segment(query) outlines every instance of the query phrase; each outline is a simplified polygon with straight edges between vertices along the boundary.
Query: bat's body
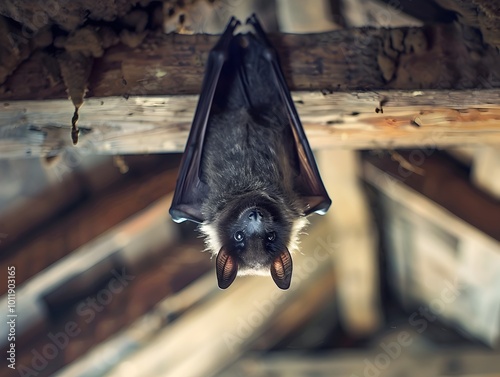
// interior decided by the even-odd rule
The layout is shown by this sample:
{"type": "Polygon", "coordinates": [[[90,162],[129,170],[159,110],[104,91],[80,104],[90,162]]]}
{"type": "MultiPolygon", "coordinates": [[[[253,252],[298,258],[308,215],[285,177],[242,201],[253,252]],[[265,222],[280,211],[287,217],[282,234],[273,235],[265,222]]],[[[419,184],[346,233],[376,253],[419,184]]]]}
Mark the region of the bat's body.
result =
{"type": "Polygon", "coordinates": [[[272,49],[254,17],[249,20],[255,27],[257,34],[232,34],[238,22],[232,20],[210,57],[200,99],[182,165],[171,212],[175,221],[190,220],[200,222],[208,247],[217,257],[217,275],[220,288],[227,288],[238,274],[260,274],[270,272],[277,285],[283,289],[288,288],[291,279],[292,263],[289,251],[297,248],[297,235],[307,222],[305,216],[312,212],[325,213],[331,203],[319,176],[314,160],[272,49]]]}

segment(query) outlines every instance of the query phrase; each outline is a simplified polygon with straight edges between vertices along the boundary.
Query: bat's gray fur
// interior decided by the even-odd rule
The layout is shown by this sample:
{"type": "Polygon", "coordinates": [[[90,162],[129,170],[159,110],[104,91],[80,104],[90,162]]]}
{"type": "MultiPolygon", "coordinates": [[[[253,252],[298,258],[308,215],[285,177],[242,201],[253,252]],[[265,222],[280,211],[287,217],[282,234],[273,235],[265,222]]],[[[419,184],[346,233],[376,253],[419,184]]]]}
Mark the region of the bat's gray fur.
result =
{"type": "MultiPolygon", "coordinates": [[[[296,147],[289,121],[278,92],[272,81],[268,65],[262,58],[262,53],[257,46],[245,49],[246,53],[242,56],[244,71],[245,85],[231,85],[224,104],[216,104],[208,125],[202,162],[202,180],[208,184],[209,192],[202,206],[202,213],[206,220],[201,227],[202,231],[207,237],[207,247],[216,255],[222,246],[232,242],[233,234],[245,226],[242,216],[249,208],[259,208],[266,212],[268,216],[264,216],[266,233],[275,232],[276,238],[271,242],[265,239],[248,241],[244,251],[239,253],[239,274],[252,273],[268,273],[274,251],[280,251],[284,248],[296,249],[297,237],[300,230],[307,222],[301,210],[300,198],[294,190],[294,182],[298,162],[291,158],[296,147]]],[[[255,42],[246,40],[241,42],[246,44],[255,42]]]]}

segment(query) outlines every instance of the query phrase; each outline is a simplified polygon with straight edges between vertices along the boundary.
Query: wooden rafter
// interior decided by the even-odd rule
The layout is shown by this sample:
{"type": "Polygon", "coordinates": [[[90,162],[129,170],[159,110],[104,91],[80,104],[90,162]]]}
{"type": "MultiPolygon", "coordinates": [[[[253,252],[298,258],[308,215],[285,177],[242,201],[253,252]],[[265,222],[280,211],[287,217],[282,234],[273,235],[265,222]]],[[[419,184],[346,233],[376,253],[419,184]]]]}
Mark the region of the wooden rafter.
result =
{"type": "MultiPolygon", "coordinates": [[[[500,56],[497,50],[473,40],[463,38],[460,27],[452,24],[415,28],[377,29],[372,28],[340,30],[325,33],[304,35],[281,34],[271,36],[281,58],[286,78],[294,94],[298,109],[313,147],[383,148],[436,145],[441,146],[480,143],[500,143],[500,130],[497,125],[500,114],[500,56]]],[[[79,125],[82,130],[79,146],[83,153],[103,153],[116,154],[182,151],[196,103],[196,97],[184,94],[199,94],[206,56],[218,37],[203,35],[151,35],[136,50],[122,45],[108,49],[102,58],[94,60],[88,86],[86,105],[81,110],[79,125]]],[[[68,132],[74,108],[70,101],[61,99],[67,97],[65,86],[53,58],[39,51],[25,61],[0,89],[0,157],[35,155],[55,155],[71,143],[68,132]]]]}
{"type": "MultiPolygon", "coordinates": [[[[496,50],[478,41],[465,38],[457,25],[449,24],[415,28],[377,29],[369,28],[338,30],[325,33],[303,35],[283,34],[271,35],[272,42],[277,48],[288,83],[292,90],[327,90],[437,89],[500,88],[500,55],[496,50]]],[[[197,94],[200,90],[206,58],[210,49],[217,40],[219,36],[197,35],[162,35],[151,35],[138,47],[134,49],[121,45],[106,50],[103,57],[94,60],[88,85],[89,91],[86,97],[92,97],[197,94]]],[[[58,68],[58,60],[45,53],[39,52],[31,55],[0,88],[0,101],[67,98],[66,89],[58,68]]]]}
{"type": "MultiPolygon", "coordinates": [[[[311,144],[315,148],[343,147],[352,148],[440,147],[481,143],[500,144],[500,89],[477,91],[386,91],[359,93],[339,93],[327,94],[304,92],[294,92],[294,98],[311,144]]],[[[82,155],[95,153],[112,154],[179,152],[183,150],[197,100],[197,96],[165,96],[157,97],[104,98],[87,100],[80,112],[80,126],[82,130],[78,147],[82,155]]],[[[5,106],[0,114],[0,158],[12,157],[57,155],[66,147],[71,147],[70,125],[73,109],[69,101],[65,100],[12,102],[5,106]]]]}

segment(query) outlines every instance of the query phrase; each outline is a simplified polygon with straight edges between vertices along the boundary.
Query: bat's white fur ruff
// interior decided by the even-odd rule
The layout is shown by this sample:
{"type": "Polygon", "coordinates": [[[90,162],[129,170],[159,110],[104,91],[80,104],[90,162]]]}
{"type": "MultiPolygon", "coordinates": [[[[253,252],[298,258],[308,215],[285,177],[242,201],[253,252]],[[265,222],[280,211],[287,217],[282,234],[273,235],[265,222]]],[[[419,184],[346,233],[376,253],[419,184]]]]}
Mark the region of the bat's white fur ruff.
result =
{"type": "MultiPolygon", "coordinates": [[[[200,225],[200,230],[204,237],[206,247],[205,250],[211,252],[216,257],[223,245],[220,240],[217,231],[217,223],[204,223],[200,225]]],[[[309,223],[306,217],[303,216],[298,218],[293,222],[288,249],[291,254],[299,250],[300,238],[302,231],[309,223]]],[[[248,270],[238,270],[238,276],[251,275],[260,275],[265,276],[269,275],[269,270],[265,269],[255,270],[246,269],[248,270]]]]}

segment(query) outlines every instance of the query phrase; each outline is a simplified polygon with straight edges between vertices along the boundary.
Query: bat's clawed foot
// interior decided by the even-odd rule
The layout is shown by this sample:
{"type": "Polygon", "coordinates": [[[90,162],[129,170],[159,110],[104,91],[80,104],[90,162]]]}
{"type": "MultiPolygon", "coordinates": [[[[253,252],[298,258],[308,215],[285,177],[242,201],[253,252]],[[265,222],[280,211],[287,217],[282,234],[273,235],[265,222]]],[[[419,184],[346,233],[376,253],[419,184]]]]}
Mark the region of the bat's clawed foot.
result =
{"type": "Polygon", "coordinates": [[[241,25],[241,24],[240,20],[239,20],[233,16],[232,16],[224,32],[223,31],[223,36],[231,36],[233,35],[236,28],[241,25]]]}
{"type": "Polygon", "coordinates": [[[222,34],[218,42],[211,51],[213,52],[215,51],[222,54],[224,61],[226,57],[225,55],[227,52],[229,44],[233,37],[235,29],[242,23],[233,16],[230,20],[226,28],[222,34]]]}
{"type": "Polygon", "coordinates": [[[265,36],[263,37],[267,38],[265,33],[255,13],[254,13],[246,20],[246,24],[249,24],[253,26],[257,34],[260,37],[265,36]]]}
{"type": "Polygon", "coordinates": [[[264,43],[271,54],[274,55],[273,50],[274,52],[274,49],[269,41],[267,36],[258,19],[255,13],[254,13],[246,20],[246,24],[248,24],[252,25],[258,38],[264,43]]]}
{"type": "Polygon", "coordinates": [[[229,22],[228,23],[228,27],[227,25],[226,30],[230,28],[234,31],[241,23],[238,19],[233,16],[232,16],[229,22]]]}

